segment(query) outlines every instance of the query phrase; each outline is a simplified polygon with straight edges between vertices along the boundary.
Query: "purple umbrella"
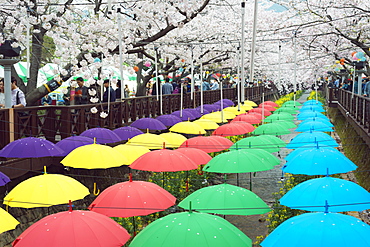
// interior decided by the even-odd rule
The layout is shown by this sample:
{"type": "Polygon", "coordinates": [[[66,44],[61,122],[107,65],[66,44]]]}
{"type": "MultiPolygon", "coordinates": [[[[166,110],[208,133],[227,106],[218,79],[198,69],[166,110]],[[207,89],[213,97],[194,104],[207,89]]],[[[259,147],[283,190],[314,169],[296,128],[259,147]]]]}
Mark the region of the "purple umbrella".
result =
{"type": "MultiPolygon", "coordinates": [[[[234,104],[232,100],[228,99],[222,99],[224,105],[230,106],[234,106],[234,104]]],[[[215,103],[219,103],[222,101],[220,100],[215,103]]]]}
{"type": "Polygon", "coordinates": [[[194,117],[199,118],[202,116],[200,113],[201,112],[196,109],[190,108],[186,108],[188,109],[184,109],[183,111],[187,111],[194,115],[194,117]]]}
{"type": "Polygon", "coordinates": [[[42,157],[59,156],[63,156],[64,151],[51,142],[47,140],[39,138],[31,137],[27,137],[25,138],[19,139],[12,142],[5,146],[0,152],[0,157],[13,158],[37,158],[42,157]]]}
{"type": "Polygon", "coordinates": [[[133,127],[140,129],[157,130],[164,130],[168,128],[160,121],[156,119],[150,118],[142,118],[133,122],[130,126],[133,127]]]}
{"type": "MultiPolygon", "coordinates": [[[[212,104],[205,104],[204,106],[203,104],[203,109],[208,110],[206,111],[212,112],[219,111],[220,109],[220,107],[212,104]]],[[[197,109],[200,109],[201,107],[202,106],[198,106],[197,109]]]]}
{"type": "Polygon", "coordinates": [[[121,140],[127,140],[132,138],[134,138],[132,137],[145,133],[140,130],[134,127],[128,126],[124,127],[121,127],[114,130],[112,131],[115,133],[119,136],[121,140]]]}
{"type": "Polygon", "coordinates": [[[6,184],[11,181],[8,176],[7,177],[4,173],[0,172],[0,186],[4,186],[6,184]]]}
{"type": "Polygon", "coordinates": [[[203,109],[203,113],[201,113],[201,107],[200,106],[194,109],[202,115],[204,115],[210,113],[212,112],[204,108],[203,109]]]}
{"type": "Polygon", "coordinates": [[[91,128],[93,129],[89,129],[81,133],[80,136],[83,136],[88,137],[94,139],[95,137],[97,145],[98,144],[104,144],[111,143],[120,142],[121,140],[117,134],[116,134],[111,130],[104,128],[91,128]]]}
{"type": "Polygon", "coordinates": [[[175,115],[168,114],[166,115],[162,115],[157,117],[156,119],[160,121],[166,126],[172,126],[176,124],[177,123],[182,122],[182,121],[179,117],[175,115]]]}
{"type": "MultiPolygon", "coordinates": [[[[221,110],[221,102],[220,101],[213,104],[218,107],[219,107],[219,110],[221,110]]],[[[223,108],[229,107],[227,104],[223,103],[223,108]]]]}
{"type": "Polygon", "coordinates": [[[183,110],[182,112],[182,116],[180,116],[181,112],[180,114],[180,110],[178,111],[176,111],[172,113],[171,114],[176,116],[180,118],[181,120],[185,121],[189,120],[193,120],[197,118],[197,117],[194,116],[193,113],[192,113],[188,111],[183,110]]]}
{"type": "Polygon", "coordinates": [[[63,139],[55,144],[58,147],[64,151],[63,153],[63,157],[64,156],[68,155],[71,151],[78,147],[85,145],[92,144],[93,142],[94,141],[90,138],[85,136],[72,136],[63,139]]]}

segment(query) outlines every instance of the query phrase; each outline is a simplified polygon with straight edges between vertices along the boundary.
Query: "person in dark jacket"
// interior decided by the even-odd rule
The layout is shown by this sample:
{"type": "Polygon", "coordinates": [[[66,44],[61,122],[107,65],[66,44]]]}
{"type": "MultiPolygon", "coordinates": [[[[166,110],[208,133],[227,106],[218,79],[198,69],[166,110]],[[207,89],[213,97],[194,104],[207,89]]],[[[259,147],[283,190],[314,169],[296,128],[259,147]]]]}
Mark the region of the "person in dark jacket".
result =
{"type": "Polygon", "coordinates": [[[110,82],[109,79],[105,79],[107,80],[104,80],[104,86],[106,90],[105,91],[103,95],[103,102],[108,102],[108,98],[109,96],[109,101],[111,102],[115,102],[116,100],[116,95],[114,89],[110,86],[110,82]]]}

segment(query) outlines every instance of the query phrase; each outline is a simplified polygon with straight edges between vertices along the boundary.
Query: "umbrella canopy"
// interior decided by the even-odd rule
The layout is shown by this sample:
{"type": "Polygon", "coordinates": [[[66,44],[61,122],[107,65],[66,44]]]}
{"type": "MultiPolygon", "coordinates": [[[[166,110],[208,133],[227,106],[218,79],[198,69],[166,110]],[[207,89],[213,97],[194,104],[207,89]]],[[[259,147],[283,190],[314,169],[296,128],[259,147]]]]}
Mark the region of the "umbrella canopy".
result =
{"type": "Polygon", "coordinates": [[[19,139],[9,143],[0,151],[0,157],[13,158],[34,158],[54,156],[63,156],[64,151],[51,142],[47,140],[39,138],[31,137],[27,137],[25,138],[19,139]]]}
{"type": "Polygon", "coordinates": [[[314,100],[312,99],[313,100],[308,100],[302,104],[305,106],[308,105],[318,105],[322,106],[324,104],[319,101],[314,100]]]}
{"type": "Polygon", "coordinates": [[[263,136],[254,136],[250,137],[244,138],[238,141],[230,147],[230,150],[247,149],[262,149],[266,151],[271,153],[276,152],[278,152],[280,149],[277,145],[270,141],[264,138],[260,138],[263,136]]]}
{"type": "Polygon", "coordinates": [[[246,122],[252,124],[257,124],[261,123],[262,119],[260,118],[258,118],[258,116],[254,114],[242,114],[237,116],[230,122],[237,121],[241,121],[246,122]]]}
{"type": "Polygon", "coordinates": [[[300,112],[297,116],[297,119],[300,120],[304,120],[308,118],[314,118],[312,117],[316,118],[318,117],[320,118],[329,119],[325,115],[319,112],[306,111],[301,113],[300,112]]]}
{"type": "Polygon", "coordinates": [[[229,107],[229,105],[225,104],[222,105],[222,108],[221,106],[221,102],[217,102],[212,105],[214,105],[219,107],[219,110],[221,110],[227,107],[229,107]]]}
{"type": "Polygon", "coordinates": [[[3,173],[1,171],[0,174],[0,186],[3,186],[11,181],[9,177],[3,173]]]}
{"type": "Polygon", "coordinates": [[[271,112],[278,110],[274,107],[270,105],[266,104],[260,104],[258,108],[262,108],[261,109],[263,108],[271,112]]]}
{"type": "Polygon", "coordinates": [[[257,127],[252,133],[254,135],[281,135],[290,134],[291,132],[289,129],[280,124],[276,123],[267,123],[269,124],[264,124],[257,127]]]}
{"type": "MultiPolygon", "coordinates": [[[[308,149],[318,148],[321,149],[330,149],[335,151],[339,151],[335,149],[335,148],[318,143],[314,143],[316,144],[310,144],[302,146],[294,150],[287,155],[284,159],[287,161],[288,161],[299,155],[302,152],[308,149]]],[[[338,155],[341,155],[345,157],[345,155],[340,152],[338,152],[338,155]]]]}
{"type": "Polygon", "coordinates": [[[251,106],[246,104],[242,105],[244,104],[240,104],[240,108],[244,110],[244,111],[248,111],[254,108],[252,107],[254,106],[251,106]]]}
{"type": "Polygon", "coordinates": [[[196,148],[182,147],[175,150],[185,155],[195,162],[198,165],[203,165],[208,163],[208,162],[213,158],[204,151],[200,149],[196,148]]]}
{"type": "Polygon", "coordinates": [[[165,210],[175,204],[176,198],[159,186],[153,183],[142,181],[132,181],[130,178],[130,181],[115,184],[109,187],[99,194],[97,198],[93,201],[89,207],[89,210],[111,217],[123,217],[142,216],[165,210]]]}
{"type": "Polygon", "coordinates": [[[286,128],[290,129],[295,128],[297,128],[297,124],[296,126],[292,121],[280,120],[276,120],[270,123],[276,123],[281,125],[286,128]]]}
{"type": "Polygon", "coordinates": [[[92,247],[115,246],[122,246],[126,243],[130,236],[125,229],[113,220],[101,214],[90,211],[70,210],[69,211],[61,212],[47,216],[32,225],[21,234],[17,238],[13,243],[13,247],[27,247],[31,246],[46,247],[54,246],[55,247],[92,247]]]}
{"type": "Polygon", "coordinates": [[[274,107],[278,107],[280,106],[276,103],[272,101],[264,101],[264,102],[259,105],[259,106],[263,104],[266,105],[268,105],[274,107]]]}
{"type": "Polygon", "coordinates": [[[201,111],[201,107],[199,106],[195,108],[194,108],[201,116],[205,114],[211,113],[211,111],[206,110],[208,109],[203,108],[203,112],[201,111]]]}
{"type": "Polygon", "coordinates": [[[255,128],[255,127],[251,125],[247,127],[247,126],[241,124],[235,123],[230,123],[219,126],[212,134],[212,135],[221,136],[233,136],[240,135],[252,132],[255,128]]]}
{"type": "Polygon", "coordinates": [[[337,178],[327,177],[320,178],[312,179],[299,184],[285,194],[280,200],[280,204],[291,208],[309,211],[319,211],[323,212],[327,210],[331,212],[358,211],[366,210],[370,208],[370,193],[362,187],[353,182],[337,178]]]}
{"type": "Polygon", "coordinates": [[[240,149],[238,150],[234,150],[220,154],[214,157],[211,161],[207,163],[203,170],[208,172],[227,173],[241,173],[262,171],[269,170],[273,169],[275,165],[279,165],[280,160],[268,152],[264,150],[258,149],[240,149]]]}
{"type": "Polygon", "coordinates": [[[146,130],[144,129],[151,130],[163,130],[168,128],[160,121],[156,119],[150,118],[141,118],[136,120],[129,126],[139,129],[141,129],[146,130]]]}
{"type": "Polygon", "coordinates": [[[0,234],[7,231],[15,229],[16,227],[19,223],[15,218],[6,211],[4,209],[0,208],[0,223],[1,221],[0,228],[0,234]]]}
{"type": "Polygon", "coordinates": [[[215,103],[220,103],[222,100],[223,104],[224,104],[228,106],[233,106],[234,104],[234,102],[232,100],[228,99],[223,99],[218,101],[215,103]]]}
{"type": "Polygon", "coordinates": [[[89,145],[82,146],[75,149],[66,156],[61,162],[64,166],[76,168],[91,169],[104,169],[114,167],[118,167],[124,165],[128,165],[129,163],[128,159],[115,149],[111,147],[103,145],[97,144],[91,144],[89,145]]]}
{"type": "Polygon", "coordinates": [[[318,122],[324,123],[329,127],[334,127],[334,126],[330,121],[328,118],[313,117],[311,118],[307,118],[301,122],[301,124],[305,122],[313,121],[318,122]]]}
{"type": "Polygon", "coordinates": [[[150,152],[150,148],[149,150],[147,147],[135,145],[125,144],[121,144],[114,147],[113,148],[127,158],[128,162],[127,163],[128,165],[132,164],[135,160],[144,154],[150,152]]]}
{"type": "MultiPolygon", "coordinates": [[[[197,148],[204,151],[208,153],[217,152],[224,150],[228,148],[232,145],[232,142],[227,144],[226,142],[221,144],[220,140],[222,139],[218,139],[217,136],[211,136],[207,137],[201,136],[197,136],[199,137],[194,137],[187,140],[180,146],[181,148],[186,147],[197,148]]],[[[222,138],[227,140],[226,138],[220,137],[222,138]]]]}
{"type": "Polygon", "coordinates": [[[170,133],[163,133],[158,136],[160,136],[166,140],[165,145],[165,147],[170,148],[178,148],[183,142],[187,140],[187,138],[186,137],[182,135],[177,133],[173,133],[169,132],[170,133]]]}
{"type": "Polygon", "coordinates": [[[185,108],[187,109],[183,109],[183,111],[188,112],[189,112],[196,118],[200,118],[202,115],[197,109],[191,108],[185,108]]]}
{"type": "Polygon", "coordinates": [[[370,241],[369,237],[370,233],[370,226],[354,217],[337,213],[308,213],[290,218],[277,227],[273,232],[269,234],[260,246],[267,247],[294,246],[304,247],[323,246],[345,247],[352,246],[370,246],[370,241]]]}
{"type": "Polygon", "coordinates": [[[178,123],[183,121],[178,117],[175,115],[167,114],[169,115],[162,115],[157,117],[156,119],[163,123],[166,126],[172,126],[176,124],[177,123],[178,123]]]}
{"type": "Polygon", "coordinates": [[[210,186],[200,189],[194,192],[181,201],[178,206],[185,209],[190,210],[190,202],[193,210],[202,212],[219,214],[224,215],[248,215],[263,214],[268,212],[271,210],[264,201],[251,191],[244,188],[228,184],[219,184],[221,185],[210,186]]]}
{"type": "Polygon", "coordinates": [[[183,109],[182,113],[179,109],[178,111],[175,111],[171,113],[171,114],[176,116],[180,118],[183,121],[188,121],[193,120],[197,118],[191,111],[184,111],[183,109]]]}
{"type": "Polygon", "coordinates": [[[325,112],[325,110],[322,106],[316,105],[311,105],[313,106],[305,105],[307,106],[303,106],[300,110],[301,113],[306,111],[321,112],[325,112]]]}
{"type": "Polygon", "coordinates": [[[295,117],[290,114],[285,112],[280,112],[282,113],[276,114],[275,113],[269,116],[264,119],[264,122],[268,123],[278,121],[293,121],[295,117]]]}
{"type": "Polygon", "coordinates": [[[199,119],[192,122],[195,123],[201,126],[203,129],[208,130],[213,130],[218,128],[219,126],[216,122],[211,120],[205,119],[199,119]]]}
{"type": "Polygon", "coordinates": [[[121,140],[127,140],[133,138],[135,136],[142,134],[144,134],[144,132],[136,128],[129,126],[124,126],[126,127],[121,127],[113,130],[114,133],[118,135],[121,140]]]}
{"type": "Polygon", "coordinates": [[[93,129],[89,129],[81,133],[80,136],[83,136],[91,138],[96,140],[96,143],[100,144],[104,144],[111,143],[120,142],[121,140],[117,134],[111,130],[104,128],[91,128],[93,129]]]}
{"type": "Polygon", "coordinates": [[[91,138],[83,136],[72,136],[63,139],[56,143],[55,145],[64,151],[63,154],[63,156],[65,156],[69,154],[70,152],[78,147],[90,144],[94,143],[93,142],[93,140],[91,138]]]}
{"type": "Polygon", "coordinates": [[[321,144],[328,146],[334,147],[338,147],[338,143],[329,135],[323,132],[303,132],[305,133],[301,133],[296,136],[287,144],[286,148],[293,149],[295,149],[305,145],[318,143],[321,144]]]}
{"type": "Polygon", "coordinates": [[[49,174],[45,173],[45,174],[33,177],[23,181],[11,190],[4,198],[4,204],[13,207],[31,208],[40,207],[48,207],[61,204],[67,204],[69,200],[73,201],[81,199],[90,194],[89,189],[78,181],[70,177],[58,174],[49,174]]]}
{"type": "Polygon", "coordinates": [[[254,108],[250,110],[249,109],[249,113],[253,113],[252,112],[263,114],[265,116],[270,116],[272,113],[266,109],[258,108],[254,108]]]}
{"type": "MultiPolygon", "coordinates": [[[[214,112],[219,110],[219,107],[212,104],[204,104],[203,107],[204,109],[210,112],[214,112]]],[[[196,107],[199,109],[202,107],[200,106],[196,107]]]]}
{"type": "Polygon", "coordinates": [[[325,123],[318,121],[303,121],[298,127],[295,131],[298,132],[305,132],[316,131],[329,132],[333,132],[334,130],[329,126],[325,123]]]}
{"type": "Polygon", "coordinates": [[[282,104],[285,106],[301,106],[302,104],[300,102],[291,100],[289,101],[287,101],[282,104]]]}
{"type": "Polygon", "coordinates": [[[247,112],[242,108],[238,109],[238,107],[227,107],[223,109],[225,110],[223,111],[227,111],[232,113],[236,115],[237,115],[247,112]]]}
{"type": "Polygon", "coordinates": [[[281,107],[274,112],[276,113],[280,113],[282,112],[292,114],[297,114],[299,109],[291,106],[286,106],[288,107],[281,107]]]}
{"type": "MultiPolygon", "coordinates": [[[[201,119],[204,119],[213,121],[217,123],[227,123],[228,121],[228,117],[227,119],[226,114],[222,114],[221,116],[221,112],[214,112],[212,113],[206,114],[201,117],[201,119]]],[[[230,119],[232,119],[231,117],[230,119]]],[[[234,116],[235,118],[235,115],[234,116]]]]}
{"type": "Polygon", "coordinates": [[[272,142],[274,145],[275,146],[279,148],[285,147],[287,145],[284,141],[277,137],[272,135],[260,135],[259,138],[265,140],[272,142]]]}
{"type": "Polygon", "coordinates": [[[198,165],[192,160],[187,156],[179,152],[165,149],[160,149],[162,150],[157,150],[147,153],[143,155],[133,162],[130,166],[131,169],[150,171],[159,172],[168,172],[183,171],[197,169],[198,165]]]}
{"type": "Polygon", "coordinates": [[[302,151],[297,155],[286,163],[283,168],[283,171],[287,173],[297,174],[316,175],[327,175],[339,173],[345,173],[356,169],[357,167],[353,162],[343,155],[337,150],[333,149],[321,148],[314,148],[310,149],[306,149],[302,151]]]}
{"type": "Polygon", "coordinates": [[[254,102],[249,100],[245,100],[244,103],[244,105],[257,106],[259,106],[254,102]]]}
{"type": "Polygon", "coordinates": [[[185,122],[181,122],[176,124],[169,129],[170,131],[175,132],[186,134],[206,134],[206,132],[204,128],[203,128],[199,125],[196,123],[187,121],[185,122]]]}
{"type": "Polygon", "coordinates": [[[149,133],[144,133],[146,134],[138,135],[129,140],[128,141],[127,143],[131,145],[135,145],[147,147],[149,149],[162,149],[165,144],[166,141],[167,140],[162,137],[161,136],[149,133]]]}
{"type": "Polygon", "coordinates": [[[168,215],[153,222],[141,231],[133,240],[130,245],[130,247],[141,247],[145,246],[158,247],[173,247],[175,242],[176,247],[186,247],[190,246],[195,247],[214,247],[235,246],[252,247],[252,241],[246,235],[233,225],[219,216],[194,212],[183,212],[168,215]]]}

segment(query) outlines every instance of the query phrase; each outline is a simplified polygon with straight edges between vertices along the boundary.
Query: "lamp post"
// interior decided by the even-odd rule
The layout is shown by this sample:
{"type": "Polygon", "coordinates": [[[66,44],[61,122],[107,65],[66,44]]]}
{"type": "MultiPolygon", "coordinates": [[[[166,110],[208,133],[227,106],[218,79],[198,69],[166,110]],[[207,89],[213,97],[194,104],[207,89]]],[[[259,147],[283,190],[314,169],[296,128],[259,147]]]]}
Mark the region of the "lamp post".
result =
{"type": "Polygon", "coordinates": [[[117,20],[118,24],[118,32],[119,50],[119,59],[120,63],[119,70],[120,68],[121,85],[121,101],[122,101],[124,97],[124,93],[123,76],[123,61],[122,36],[121,19],[121,8],[117,8],[118,18],[117,20]]]}
{"type": "Polygon", "coordinates": [[[258,10],[258,0],[255,0],[254,3],[254,13],[253,26],[252,35],[251,52],[250,71],[250,82],[253,82],[254,80],[254,67],[255,53],[256,35],[257,26],[258,10]]]}
{"type": "Polygon", "coordinates": [[[245,4],[244,0],[241,4],[241,17],[242,21],[241,46],[241,77],[240,84],[241,96],[241,100],[244,104],[245,98],[245,91],[244,87],[245,81],[245,66],[244,62],[245,50],[245,4]]]}

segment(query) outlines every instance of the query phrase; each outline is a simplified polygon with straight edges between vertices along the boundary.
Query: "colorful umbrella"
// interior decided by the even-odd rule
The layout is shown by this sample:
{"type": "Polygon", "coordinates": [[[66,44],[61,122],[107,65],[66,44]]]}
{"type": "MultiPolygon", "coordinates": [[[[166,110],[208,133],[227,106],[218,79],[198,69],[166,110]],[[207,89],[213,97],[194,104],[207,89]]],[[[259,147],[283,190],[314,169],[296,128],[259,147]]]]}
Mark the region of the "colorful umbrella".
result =
{"type": "Polygon", "coordinates": [[[197,117],[192,114],[194,113],[187,111],[183,111],[185,110],[181,111],[180,110],[178,111],[172,112],[171,114],[176,116],[180,118],[183,121],[187,121],[196,119],[197,117]]]}
{"type": "Polygon", "coordinates": [[[218,128],[219,126],[216,122],[211,120],[205,119],[199,119],[192,122],[195,123],[201,126],[203,129],[208,130],[213,130],[218,128]]]}
{"type": "Polygon", "coordinates": [[[277,152],[281,149],[280,148],[272,142],[268,140],[261,138],[263,136],[254,136],[250,137],[244,138],[238,141],[230,147],[230,150],[247,149],[262,149],[270,153],[277,152]]]}
{"type": "Polygon", "coordinates": [[[131,169],[150,171],[159,172],[170,172],[183,171],[197,169],[198,165],[192,160],[187,156],[179,152],[165,149],[158,150],[152,151],[143,155],[134,161],[130,166],[131,169]]]}
{"type": "Polygon", "coordinates": [[[244,103],[244,105],[257,106],[259,106],[254,102],[249,100],[245,100],[244,103]]]}
{"type": "Polygon", "coordinates": [[[241,124],[233,123],[230,123],[219,126],[212,134],[212,135],[221,136],[233,136],[240,135],[252,132],[252,131],[256,128],[251,125],[248,127],[245,126],[241,124]]]}
{"type": "Polygon", "coordinates": [[[334,147],[338,147],[338,143],[329,135],[325,133],[321,132],[303,132],[305,133],[301,133],[296,136],[287,144],[286,148],[293,149],[299,148],[299,147],[310,144],[314,144],[313,145],[318,143],[324,145],[334,147]]]}
{"type": "Polygon", "coordinates": [[[149,133],[145,133],[145,134],[138,135],[134,137],[131,139],[129,139],[127,143],[133,145],[143,146],[148,148],[149,149],[162,149],[165,144],[166,140],[163,138],[161,136],[149,133]]]}
{"type": "Polygon", "coordinates": [[[319,101],[313,100],[309,100],[303,103],[304,106],[309,105],[318,105],[322,106],[323,104],[319,101]]]}
{"type": "Polygon", "coordinates": [[[122,144],[114,147],[112,148],[114,149],[121,153],[122,155],[126,157],[128,161],[128,165],[132,164],[135,160],[144,154],[150,152],[150,148],[149,150],[147,147],[135,145],[126,144],[122,144]]]}
{"type": "Polygon", "coordinates": [[[195,162],[198,165],[203,165],[208,163],[212,158],[212,157],[202,150],[197,148],[183,148],[185,147],[176,149],[176,151],[181,153],[185,155],[195,162]]]}
{"type": "Polygon", "coordinates": [[[196,109],[192,108],[187,108],[182,110],[184,111],[182,112],[186,111],[184,112],[190,112],[195,118],[199,118],[203,115],[196,109]]]}
{"type": "Polygon", "coordinates": [[[301,106],[302,104],[300,102],[291,100],[289,101],[287,101],[282,104],[285,106],[301,106]]]}
{"type": "Polygon", "coordinates": [[[27,137],[25,138],[19,139],[9,143],[0,151],[0,157],[13,158],[34,158],[54,156],[63,156],[64,151],[51,142],[47,140],[39,138],[31,137],[27,137]]]}
{"type": "Polygon", "coordinates": [[[356,169],[357,167],[353,162],[343,155],[338,151],[334,149],[321,148],[313,148],[311,149],[306,149],[287,162],[282,169],[287,173],[297,174],[316,175],[327,175],[339,173],[345,173],[356,169]]]}
{"type": "Polygon", "coordinates": [[[61,204],[67,204],[70,200],[73,201],[81,199],[90,194],[89,189],[76,180],[70,177],[59,174],[47,174],[46,172],[42,175],[32,177],[21,182],[6,195],[3,204],[13,207],[29,208],[42,207],[48,207],[61,204]]]}
{"type": "Polygon", "coordinates": [[[234,102],[232,100],[228,99],[224,99],[220,100],[214,103],[221,103],[222,100],[223,104],[227,105],[228,106],[233,106],[234,104],[234,102]]]}
{"type": "Polygon", "coordinates": [[[307,105],[305,106],[303,106],[300,110],[301,114],[303,112],[309,111],[318,112],[325,112],[325,110],[322,106],[316,105],[309,106],[307,105]]]}
{"type": "Polygon", "coordinates": [[[78,147],[90,144],[94,143],[93,142],[93,140],[91,138],[83,136],[72,136],[63,139],[56,143],[55,145],[64,151],[63,154],[63,156],[65,156],[78,147]]]}
{"type": "Polygon", "coordinates": [[[81,133],[80,136],[83,136],[91,138],[96,140],[95,142],[99,144],[104,144],[111,143],[120,142],[121,140],[118,135],[117,135],[111,130],[104,128],[91,128],[93,129],[89,129],[81,133]]]}
{"type": "Polygon", "coordinates": [[[269,116],[264,119],[264,122],[268,123],[276,121],[282,121],[280,120],[287,121],[293,121],[295,117],[290,114],[285,112],[283,112],[279,113],[275,114],[275,113],[269,116]]]}
{"type": "Polygon", "coordinates": [[[174,115],[169,114],[167,115],[162,115],[157,117],[156,119],[160,121],[166,126],[172,126],[180,122],[182,122],[182,120],[178,117],[174,115]]]}
{"type": "Polygon", "coordinates": [[[221,185],[210,186],[200,189],[194,192],[181,201],[178,206],[185,209],[190,210],[190,203],[193,210],[202,212],[219,214],[224,215],[248,215],[263,214],[269,212],[270,209],[265,202],[254,193],[244,188],[228,184],[219,184],[221,185]]]}
{"type": "Polygon", "coordinates": [[[124,165],[128,165],[129,163],[128,159],[119,152],[111,147],[103,145],[97,144],[91,144],[89,145],[82,146],[75,149],[64,158],[61,162],[64,166],[76,168],[91,169],[104,169],[114,167],[118,167],[124,165]]]}
{"type": "Polygon", "coordinates": [[[370,193],[362,187],[353,182],[337,178],[327,177],[323,177],[321,178],[311,179],[299,184],[285,194],[280,200],[280,204],[295,209],[299,209],[309,211],[321,211],[323,212],[327,210],[331,212],[358,211],[366,210],[370,208],[370,193]]]}
{"type": "Polygon", "coordinates": [[[175,204],[176,198],[159,186],[153,183],[141,181],[132,181],[130,177],[130,181],[115,184],[109,187],[99,194],[97,198],[93,201],[89,207],[89,210],[111,217],[123,217],[142,216],[165,210],[175,204]]]}
{"type": "Polygon", "coordinates": [[[125,229],[113,220],[108,217],[101,214],[90,211],[70,210],[69,211],[61,212],[47,216],[32,225],[21,234],[17,238],[13,243],[13,247],[27,247],[31,246],[44,247],[91,247],[114,246],[122,246],[126,243],[130,236],[125,229]]]}
{"type": "Polygon", "coordinates": [[[158,136],[160,136],[166,140],[165,145],[166,148],[178,148],[183,142],[187,140],[187,138],[181,134],[168,132],[169,133],[163,133],[158,136]]]}
{"type": "Polygon", "coordinates": [[[313,112],[311,111],[307,112],[308,111],[300,113],[297,115],[297,119],[300,120],[304,120],[308,118],[314,118],[312,117],[316,118],[318,117],[320,118],[329,119],[325,115],[319,112],[313,112]]]}
{"type": "Polygon", "coordinates": [[[297,108],[295,108],[291,106],[287,107],[281,107],[274,112],[275,113],[283,113],[281,112],[285,113],[292,114],[297,114],[299,109],[297,108]]]}
{"type": "MultiPolygon", "coordinates": [[[[181,148],[185,147],[196,148],[200,149],[208,153],[217,152],[221,151],[230,147],[232,144],[228,147],[225,146],[225,144],[220,143],[217,139],[209,137],[199,136],[198,137],[194,137],[187,140],[180,146],[181,148]]],[[[216,136],[211,136],[214,137],[216,136]]]]}
{"type": "Polygon", "coordinates": [[[174,243],[178,247],[186,247],[190,246],[195,247],[214,247],[235,246],[252,247],[252,241],[246,235],[233,225],[219,216],[194,212],[183,212],[168,215],[155,221],[142,230],[133,240],[130,245],[130,247],[141,247],[145,246],[158,247],[173,247],[174,243]]]}
{"type": "Polygon", "coordinates": [[[284,141],[277,137],[272,135],[260,135],[259,138],[265,140],[266,140],[273,143],[274,145],[272,146],[275,146],[279,148],[285,147],[288,144],[284,142],[284,141]]]}
{"type": "Polygon", "coordinates": [[[270,105],[264,104],[260,104],[258,108],[262,108],[261,109],[263,108],[271,112],[278,110],[274,107],[270,105]]]}
{"type": "Polygon", "coordinates": [[[312,118],[307,118],[301,122],[301,124],[309,121],[312,121],[324,123],[329,127],[334,127],[334,126],[330,121],[329,119],[325,118],[314,117],[312,118]]]}
{"type": "Polygon", "coordinates": [[[354,217],[337,213],[308,213],[290,218],[277,227],[273,232],[269,234],[261,244],[262,247],[298,246],[301,247],[326,246],[344,247],[353,246],[370,246],[370,226],[354,217]]]}
{"type": "Polygon", "coordinates": [[[297,128],[297,124],[296,126],[292,121],[280,120],[276,120],[270,123],[275,123],[279,124],[284,127],[289,129],[296,128],[297,128]]]}
{"type": "Polygon", "coordinates": [[[295,131],[298,132],[305,132],[316,131],[329,132],[333,132],[334,130],[329,126],[325,123],[317,121],[303,121],[298,127],[295,131]]]}
{"type": "Polygon", "coordinates": [[[252,112],[263,114],[265,116],[270,116],[272,113],[266,109],[258,108],[254,108],[250,110],[249,109],[249,113],[254,113],[252,112]]]}
{"type": "Polygon", "coordinates": [[[269,124],[264,124],[257,127],[252,133],[254,135],[281,135],[290,134],[291,132],[289,129],[280,124],[276,123],[267,123],[269,124]]]}
{"type": "Polygon", "coordinates": [[[164,130],[168,128],[160,121],[156,119],[150,118],[140,118],[133,122],[130,126],[138,129],[149,130],[164,130]]]}
{"type": "MultiPolygon", "coordinates": [[[[213,121],[217,123],[227,123],[228,121],[228,119],[223,113],[221,117],[221,112],[214,112],[212,113],[206,114],[201,117],[201,119],[204,119],[213,121]]],[[[232,119],[231,117],[230,119],[232,119]]],[[[234,116],[235,118],[235,115],[234,116]]]]}
{"type": "MultiPolygon", "coordinates": [[[[219,107],[212,104],[204,104],[203,107],[204,109],[210,112],[214,112],[219,110],[219,107]]],[[[200,109],[201,106],[196,107],[199,109],[200,109]]]]}
{"type": "Polygon", "coordinates": [[[204,128],[197,124],[196,123],[187,121],[188,122],[181,122],[176,124],[169,129],[170,131],[175,132],[186,134],[206,134],[206,132],[204,128]]]}
{"type": "Polygon", "coordinates": [[[1,221],[0,228],[0,234],[7,231],[15,229],[16,227],[19,223],[15,218],[6,211],[4,209],[0,208],[0,223],[1,221]]]}
{"type": "Polygon", "coordinates": [[[238,121],[242,121],[252,124],[257,124],[261,123],[262,119],[261,121],[262,118],[258,118],[258,116],[253,114],[242,114],[237,116],[230,122],[238,121]]]}
{"type": "Polygon", "coordinates": [[[1,171],[0,174],[0,186],[3,186],[11,181],[9,177],[3,173],[1,171]]]}
{"type": "Polygon", "coordinates": [[[273,169],[275,165],[279,165],[280,160],[268,152],[264,150],[258,149],[240,149],[238,150],[234,150],[220,154],[214,157],[211,161],[207,163],[203,170],[208,172],[227,173],[241,173],[262,171],[269,170],[273,169]]]}
{"type": "Polygon", "coordinates": [[[248,111],[254,108],[253,107],[253,106],[248,105],[244,104],[243,106],[241,103],[240,108],[243,109],[244,111],[248,111]]]}
{"type": "Polygon", "coordinates": [[[272,101],[265,101],[258,106],[261,106],[262,104],[267,105],[274,107],[278,107],[280,106],[276,103],[272,101]]]}
{"type": "Polygon", "coordinates": [[[237,115],[247,112],[242,108],[238,109],[238,107],[227,107],[223,109],[225,110],[223,111],[227,111],[232,113],[236,115],[237,115]]]}
{"type": "Polygon", "coordinates": [[[288,161],[299,155],[302,152],[308,149],[318,148],[321,149],[330,149],[336,151],[338,151],[338,155],[342,155],[344,157],[346,156],[334,148],[329,146],[324,145],[319,143],[314,143],[316,144],[310,144],[302,146],[296,149],[295,149],[287,155],[284,159],[287,161],[288,161]]]}
{"type": "Polygon", "coordinates": [[[113,130],[114,133],[118,135],[121,140],[127,140],[133,138],[135,136],[142,134],[144,134],[144,132],[136,128],[129,126],[124,126],[126,127],[121,127],[113,130]]]}

